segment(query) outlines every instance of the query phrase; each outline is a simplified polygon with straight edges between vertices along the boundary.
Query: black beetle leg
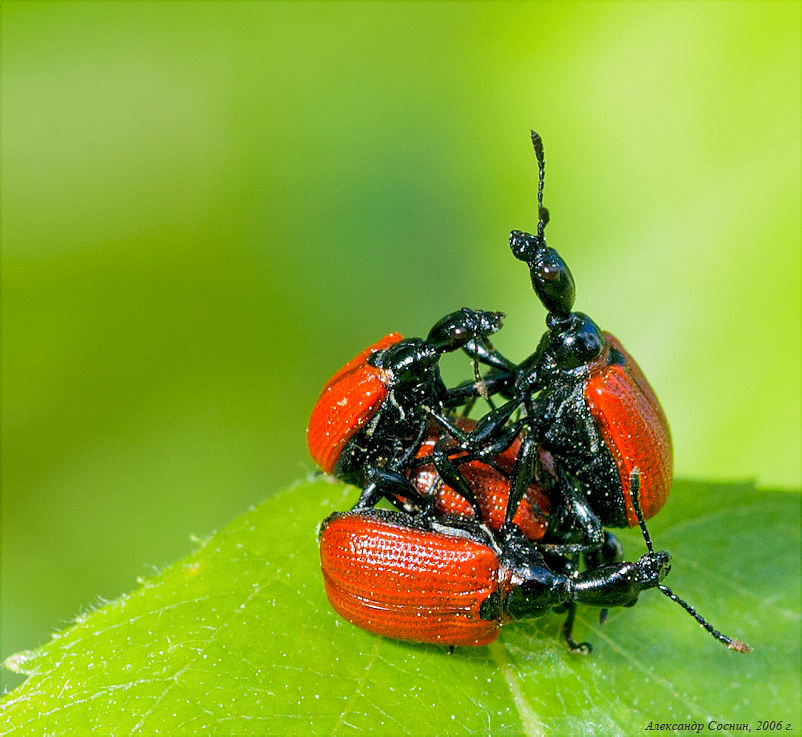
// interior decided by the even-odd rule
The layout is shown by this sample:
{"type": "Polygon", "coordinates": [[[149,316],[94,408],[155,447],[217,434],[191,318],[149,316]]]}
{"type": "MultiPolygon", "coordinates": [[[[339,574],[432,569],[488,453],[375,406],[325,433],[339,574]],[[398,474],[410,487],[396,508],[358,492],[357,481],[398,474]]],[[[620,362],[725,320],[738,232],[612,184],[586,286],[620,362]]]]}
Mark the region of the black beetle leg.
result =
{"type": "Polygon", "coordinates": [[[460,444],[467,443],[470,433],[456,425],[451,419],[431,408],[424,408],[427,414],[433,419],[460,444]]]}
{"type": "Polygon", "coordinates": [[[475,339],[470,341],[463,346],[463,350],[470,358],[478,361],[490,367],[513,375],[517,369],[517,365],[509,359],[498,352],[492,345],[488,345],[488,341],[475,339]]]}
{"type": "Polygon", "coordinates": [[[447,458],[447,456],[441,453],[435,453],[433,456],[433,464],[439,475],[447,485],[468,501],[471,505],[477,518],[481,518],[481,512],[475,495],[472,489],[463,475],[452,461],[447,458]]]}
{"type": "Polygon", "coordinates": [[[540,459],[536,440],[534,434],[530,430],[523,439],[510,479],[510,490],[505,519],[505,527],[509,527],[513,524],[512,520],[527,490],[535,475],[536,465],[540,459]]]}
{"type": "Polygon", "coordinates": [[[409,468],[412,464],[413,459],[415,458],[428,433],[428,422],[424,421],[420,423],[416,432],[416,436],[414,440],[406,449],[400,459],[392,462],[391,464],[393,468],[409,468]]]}
{"type": "Polygon", "coordinates": [[[416,487],[404,476],[400,472],[387,468],[372,467],[366,471],[365,476],[367,482],[363,488],[360,498],[354,508],[358,510],[374,507],[382,497],[383,497],[402,511],[407,511],[410,504],[417,509],[427,509],[433,502],[418,491],[416,487]]]}
{"type": "MultiPolygon", "coordinates": [[[[556,541],[565,540],[565,542],[557,542],[543,547],[554,554],[566,554],[583,553],[587,555],[603,547],[608,539],[597,515],[591,509],[588,501],[580,489],[578,482],[561,468],[556,467],[558,482],[554,491],[561,499],[557,508],[552,510],[550,517],[550,537],[556,541]],[[579,543],[573,544],[578,533],[579,543]]],[[[617,562],[613,559],[599,562],[617,562]]],[[[588,567],[596,567],[590,563],[588,567]]],[[[613,538],[613,544],[618,542],[613,538]]]]}
{"type": "Polygon", "coordinates": [[[369,482],[362,489],[359,499],[352,509],[355,510],[361,510],[373,508],[379,502],[382,497],[382,493],[379,489],[378,484],[374,482],[369,482]]]}
{"type": "MultiPolygon", "coordinates": [[[[480,394],[475,380],[463,382],[452,388],[448,389],[442,404],[448,408],[459,407],[470,403],[468,412],[480,394]]],[[[488,397],[501,393],[503,395],[510,391],[511,386],[514,381],[515,375],[510,373],[499,373],[493,372],[485,375],[482,379],[488,397]]]]}
{"type": "Polygon", "coordinates": [[[591,643],[586,641],[577,644],[572,637],[573,628],[575,621],[577,606],[575,603],[567,605],[567,615],[562,628],[565,641],[571,653],[586,655],[592,652],[593,647],[591,643]]]}
{"type": "Polygon", "coordinates": [[[600,547],[589,550],[584,553],[584,560],[586,568],[590,569],[599,567],[599,566],[623,561],[623,548],[620,542],[615,535],[605,530],[604,533],[604,542],[600,547]]]}

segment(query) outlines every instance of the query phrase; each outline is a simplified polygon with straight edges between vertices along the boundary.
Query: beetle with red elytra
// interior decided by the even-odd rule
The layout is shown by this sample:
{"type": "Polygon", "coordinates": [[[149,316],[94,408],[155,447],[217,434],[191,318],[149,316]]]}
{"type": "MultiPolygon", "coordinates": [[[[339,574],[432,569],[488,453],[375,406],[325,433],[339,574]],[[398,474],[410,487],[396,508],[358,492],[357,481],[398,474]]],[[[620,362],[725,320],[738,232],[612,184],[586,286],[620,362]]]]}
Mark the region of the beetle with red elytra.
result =
{"type": "Polygon", "coordinates": [[[653,549],[638,500],[638,474],[635,468],[630,484],[632,499],[647,546],[647,553],[634,562],[608,562],[580,571],[573,557],[552,555],[520,534],[507,534],[503,542],[485,526],[471,519],[448,517],[422,519],[381,509],[334,513],[322,523],[320,535],[321,566],[327,595],[333,608],[348,621],[371,632],[396,639],[453,646],[481,646],[495,641],[502,625],[517,620],[542,616],[551,611],[568,613],[562,631],[571,652],[586,654],[593,650],[589,642],[576,643],[571,636],[577,604],[599,607],[602,613],[613,607],[634,605],[642,592],[655,587],[687,610],[707,632],[731,649],[745,654],[751,649],[746,643],[720,633],[662,582],[670,570],[670,553],[653,549]]]}
{"type": "Polygon", "coordinates": [[[505,426],[511,407],[523,409],[525,432],[511,477],[511,495],[505,522],[511,523],[516,505],[533,479],[545,490],[555,507],[553,515],[564,520],[563,542],[573,541],[581,545],[602,545],[605,527],[625,527],[639,524],[629,492],[629,477],[636,466],[640,473],[640,499],[646,520],[659,512],[669,495],[673,473],[672,442],[666,417],[654,392],[635,361],[612,334],[601,330],[587,314],[572,311],[575,292],[573,275],[558,252],[547,245],[544,232],[550,216],[542,203],[546,161],[540,136],[532,130],[532,139],[539,168],[537,234],[512,231],[509,242],[514,255],[528,264],[533,289],[547,310],[547,329],[533,354],[517,364],[483,345],[470,344],[474,357],[492,367],[484,382],[510,401],[484,419],[491,426],[496,413],[499,427],[505,426]]]}
{"type": "MultiPolygon", "coordinates": [[[[406,475],[421,446],[434,428],[444,431],[467,447],[480,443],[485,452],[493,444],[507,446],[514,440],[514,430],[502,427],[492,441],[461,429],[445,410],[453,403],[439,372],[439,361],[443,354],[461,349],[469,342],[490,351],[489,336],[501,328],[502,313],[475,311],[464,308],[443,317],[433,326],[426,338],[403,338],[399,333],[390,333],[346,363],[325,385],[313,410],[307,427],[307,444],[312,457],[323,471],[362,489],[357,509],[371,508],[384,497],[395,505],[426,511],[435,501],[421,494],[406,475]]],[[[437,453],[430,458],[440,477],[478,512],[478,505],[472,489],[448,454],[437,453]]]]}

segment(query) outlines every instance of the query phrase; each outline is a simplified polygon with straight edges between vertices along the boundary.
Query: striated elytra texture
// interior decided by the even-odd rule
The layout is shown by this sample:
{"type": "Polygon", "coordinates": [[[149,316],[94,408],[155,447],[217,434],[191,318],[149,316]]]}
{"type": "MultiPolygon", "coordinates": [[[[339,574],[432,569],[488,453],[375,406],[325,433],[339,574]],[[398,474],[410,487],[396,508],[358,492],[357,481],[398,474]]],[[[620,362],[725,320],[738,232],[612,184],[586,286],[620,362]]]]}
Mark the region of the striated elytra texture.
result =
{"type": "Polygon", "coordinates": [[[497,639],[499,620],[482,620],[479,613],[482,603],[498,589],[499,561],[493,549],[478,541],[414,527],[401,515],[381,510],[333,515],[325,521],[321,529],[320,547],[321,563],[327,594],[334,609],[350,622],[371,632],[399,639],[448,645],[485,645],[497,639]]]}

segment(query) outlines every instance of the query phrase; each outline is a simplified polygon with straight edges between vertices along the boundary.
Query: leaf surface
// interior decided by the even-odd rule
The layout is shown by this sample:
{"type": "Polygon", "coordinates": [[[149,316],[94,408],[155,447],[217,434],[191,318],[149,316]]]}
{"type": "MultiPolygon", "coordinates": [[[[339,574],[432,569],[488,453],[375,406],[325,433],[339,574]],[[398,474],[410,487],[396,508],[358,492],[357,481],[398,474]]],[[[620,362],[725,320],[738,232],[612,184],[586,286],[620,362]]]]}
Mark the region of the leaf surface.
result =
{"type": "MultiPolygon", "coordinates": [[[[319,570],[316,526],[332,510],[347,508],[355,499],[355,490],[320,480],[299,484],[275,496],[210,537],[196,552],[143,583],[139,589],[82,617],[39,649],[11,656],[5,666],[30,677],[0,702],[1,734],[167,733],[342,734],[369,731],[391,734],[629,734],[642,732],[650,723],[699,723],[750,724],[754,732],[758,720],[783,720],[799,730],[799,553],[800,506],[797,494],[756,490],[750,485],[677,482],[666,509],[649,525],[658,547],[672,551],[673,569],[667,582],[723,632],[750,642],[755,652],[745,656],[730,652],[704,633],[681,609],[657,592],[646,592],[636,607],[613,611],[602,628],[591,609],[579,609],[575,636],[592,641],[596,649],[588,658],[569,654],[561,642],[559,616],[505,626],[497,643],[485,648],[462,648],[449,655],[445,648],[391,641],[360,630],[339,618],[328,606],[319,570]]],[[[631,529],[622,534],[629,559],[643,553],[643,542],[631,529]]]]}

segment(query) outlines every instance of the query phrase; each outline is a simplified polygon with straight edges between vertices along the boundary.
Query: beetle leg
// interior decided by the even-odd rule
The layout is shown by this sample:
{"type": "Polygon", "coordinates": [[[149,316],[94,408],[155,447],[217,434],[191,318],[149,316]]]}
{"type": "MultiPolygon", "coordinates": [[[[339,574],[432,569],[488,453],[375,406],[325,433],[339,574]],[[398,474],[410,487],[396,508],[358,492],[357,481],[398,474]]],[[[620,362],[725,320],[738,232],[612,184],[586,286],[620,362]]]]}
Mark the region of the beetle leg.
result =
{"type": "Polygon", "coordinates": [[[538,547],[545,552],[555,556],[564,555],[585,555],[591,550],[595,550],[595,547],[590,547],[586,544],[582,543],[538,543],[538,547]]]}
{"type": "MultiPolygon", "coordinates": [[[[454,387],[447,390],[447,394],[444,400],[444,405],[449,408],[457,407],[474,401],[480,395],[475,381],[468,380],[461,383],[454,387]]],[[[514,374],[490,372],[481,379],[489,397],[499,393],[505,396],[511,388],[515,378],[514,374]]]]}
{"type": "MultiPolygon", "coordinates": [[[[548,550],[555,553],[588,553],[602,547],[607,540],[604,529],[598,517],[591,509],[577,482],[566,472],[559,467],[555,469],[559,480],[555,490],[562,498],[559,508],[553,511],[551,517],[551,527],[556,538],[565,537],[566,543],[556,543],[548,550]],[[582,539],[577,544],[572,544],[569,539],[578,531],[582,539]]],[[[616,559],[611,559],[598,562],[612,562],[616,559]]]]}
{"type": "Polygon", "coordinates": [[[472,489],[463,475],[452,461],[445,455],[441,453],[435,453],[433,456],[433,464],[439,475],[448,486],[464,498],[470,503],[477,519],[481,519],[481,512],[475,495],[472,489]]]}
{"type": "Polygon", "coordinates": [[[567,616],[563,624],[563,637],[571,653],[586,655],[591,653],[593,647],[590,642],[584,641],[580,643],[576,643],[573,639],[572,635],[577,607],[576,602],[567,606],[567,616]]]}
{"type": "Polygon", "coordinates": [[[386,468],[372,467],[365,472],[366,482],[359,499],[354,509],[359,510],[373,507],[383,497],[402,510],[406,509],[409,504],[419,509],[423,509],[430,505],[431,501],[421,494],[407,478],[397,471],[386,468]]]}
{"type": "Polygon", "coordinates": [[[519,505],[534,477],[539,457],[538,449],[534,433],[530,430],[523,439],[510,479],[510,490],[505,519],[505,528],[513,526],[512,520],[518,509],[519,505]]]}
{"type": "MultiPolygon", "coordinates": [[[[462,406],[460,412],[460,418],[467,418],[472,410],[477,400],[478,396],[471,396],[462,406]]],[[[495,408],[488,395],[487,401],[494,410],[495,408]]],[[[460,402],[456,405],[448,405],[444,403],[444,406],[459,406],[460,402]]],[[[485,383],[485,390],[487,390],[487,386],[485,383]]]]}
{"type": "Polygon", "coordinates": [[[473,455],[476,459],[487,456],[494,456],[502,452],[511,445],[520,430],[520,423],[510,426],[506,426],[514,412],[519,408],[518,400],[512,400],[491,411],[478,420],[472,431],[466,431],[455,424],[451,419],[428,407],[426,412],[445,429],[459,444],[459,449],[473,455]]]}
{"type": "Polygon", "coordinates": [[[360,510],[372,508],[379,502],[382,496],[378,486],[375,482],[369,482],[362,489],[359,499],[352,509],[355,510],[360,510]]]}
{"type": "Polygon", "coordinates": [[[593,569],[606,564],[623,562],[623,548],[616,536],[603,529],[603,543],[538,543],[538,548],[547,553],[558,556],[564,556],[582,554],[587,569],[593,569]]]}
{"type": "Polygon", "coordinates": [[[465,443],[470,436],[470,433],[456,425],[452,420],[436,410],[429,407],[423,407],[426,414],[436,421],[444,429],[461,445],[465,443]]]}
{"type": "Polygon", "coordinates": [[[592,550],[585,551],[583,556],[586,568],[591,569],[607,564],[616,563],[623,561],[623,548],[617,537],[608,531],[604,530],[604,541],[601,546],[592,550]]]}
{"type": "Polygon", "coordinates": [[[428,433],[428,422],[422,421],[418,427],[417,434],[414,441],[408,445],[400,459],[392,462],[393,467],[400,468],[407,468],[411,467],[413,460],[416,456],[428,433]]]}
{"type": "Polygon", "coordinates": [[[506,450],[516,438],[521,428],[521,422],[507,425],[514,412],[519,409],[520,403],[516,400],[512,400],[491,411],[478,420],[470,435],[470,446],[465,449],[480,449],[487,456],[494,456],[506,450]]]}
{"type": "Polygon", "coordinates": [[[505,372],[514,374],[517,368],[516,364],[502,355],[493,347],[486,342],[481,340],[471,340],[463,346],[463,350],[469,357],[495,369],[499,369],[505,372]]]}

